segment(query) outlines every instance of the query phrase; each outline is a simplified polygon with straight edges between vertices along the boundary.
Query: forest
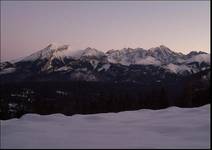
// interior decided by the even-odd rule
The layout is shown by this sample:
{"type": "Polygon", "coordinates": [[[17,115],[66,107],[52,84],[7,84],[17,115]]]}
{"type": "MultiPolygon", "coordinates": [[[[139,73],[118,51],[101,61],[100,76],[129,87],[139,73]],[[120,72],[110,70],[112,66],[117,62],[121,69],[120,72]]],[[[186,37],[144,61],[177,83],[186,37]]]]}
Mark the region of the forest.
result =
{"type": "Polygon", "coordinates": [[[81,114],[87,114],[111,112],[117,112],[129,110],[146,109],[163,109],[171,106],[186,107],[198,107],[210,103],[210,88],[209,83],[204,83],[198,80],[184,80],[186,81],[171,83],[164,83],[146,84],[129,82],[102,82],[60,81],[50,82],[46,81],[34,82],[33,81],[27,82],[14,82],[1,84],[0,93],[1,91],[0,108],[0,119],[3,120],[13,118],[18,118],[27,113],[35,113],[44,115],[56,113],[61,113],[66,115],[81,114]]]}

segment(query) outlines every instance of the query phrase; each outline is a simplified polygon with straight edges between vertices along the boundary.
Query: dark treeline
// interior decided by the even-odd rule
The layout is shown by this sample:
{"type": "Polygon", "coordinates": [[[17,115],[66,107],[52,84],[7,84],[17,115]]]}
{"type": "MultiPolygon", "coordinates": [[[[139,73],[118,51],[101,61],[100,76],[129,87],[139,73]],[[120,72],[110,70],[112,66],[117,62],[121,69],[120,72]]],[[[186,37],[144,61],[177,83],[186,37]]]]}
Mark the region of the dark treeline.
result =
{"type": "Polygon", "coordinates": [[[24,114],[29,113],[37,113],[43,115],[57,113],[62,113],[66,115],[81,114],[112,112],[116,112],[128,110],[147,109],[162,109],[170,106],[187,107],[194,107],[204,105],[209,103],[210,96],[209,85],[188,80],[188,81],[171,84],[166,84],[158,83],[152,84],[128,83],[95,82],[31,82],[11,83],[1,84],[1,94],[0,119],[7,119],[16,117],[20,117],[24,114]]]}

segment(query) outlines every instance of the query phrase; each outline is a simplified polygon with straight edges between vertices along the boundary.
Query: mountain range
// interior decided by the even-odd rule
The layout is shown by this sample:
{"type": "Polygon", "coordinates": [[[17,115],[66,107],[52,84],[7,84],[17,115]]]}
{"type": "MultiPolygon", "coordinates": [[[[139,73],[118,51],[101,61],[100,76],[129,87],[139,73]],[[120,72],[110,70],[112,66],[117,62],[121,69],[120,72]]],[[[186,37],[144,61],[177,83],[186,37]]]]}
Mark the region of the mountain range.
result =
{"type": "Polygon", "coordinates": [[[54,44],[49,44],[48,46],[28,56],[16,60],[3,62],[0,63],[0,76],[1,86],[0,90],[1,96],[0,115],[0,119],[8,119],[16,117],[20,117],[24,114],[29,113],[48,114],[61,113],[66,115],[113,112],[142,109],[160,109],[172,106],[185,107],[197,107],[210,103],[210,54],[199,51],[200,52],[193,51],[188,54],[177,53],[162,45],[157,47],[146,50],[142,48],[126,48],[119,50],[111,50],[104,52],[89,47],[83,50],[75,51],[70,51],[69,45],[58,46],[54,44]]]}
{"type": "Polygon", "coordinates": [[[210,54],[200,51],[192,51],[188,54],[184,54],[175,52],[163,45],[146,50],[142,48],[124,48],[120,50],[110,50],[105,53],[94,48],[89,47],[83,50],[78,51],[74,53],[67,54],[70,48],[69,45],[59,45],[49,44],[48,46],[26,57],[13,61],[0,62],[0,78],[2,82],[23,81],[47,81],[58,80],[67,81],[98,81],[121,82],[157,82],[176,81],[181,78],[201,72],[207,71],[206,77],[208,78],[210,74],[210,54]]]}

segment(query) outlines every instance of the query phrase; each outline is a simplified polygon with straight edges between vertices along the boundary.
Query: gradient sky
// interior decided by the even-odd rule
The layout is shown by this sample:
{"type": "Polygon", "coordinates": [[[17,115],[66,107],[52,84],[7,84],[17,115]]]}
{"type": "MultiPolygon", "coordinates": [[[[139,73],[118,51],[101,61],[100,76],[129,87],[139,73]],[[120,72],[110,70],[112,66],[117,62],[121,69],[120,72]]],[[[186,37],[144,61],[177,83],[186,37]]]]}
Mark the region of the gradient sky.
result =
{"type": "Polygon", "coordinates": [[[63,1],[32,1],[28,2],[24,1],[1,1],[1,61],[9,60],[29,55],[31,53],[43,48],[52,42],[60,44],[70,44],[72,50],[83,49],[87,47],[93,47],[103,51],[111,49],[121,49],[125,47],[135,48],[140,47],[148,49],[149,48],[158,46],[162,44],[177,52],[187,53],[192,50],[210,52],[210,12],[209,14],[210,5],[210,1],[148,1],[136,1],[132,2],[128,1],[63,1]]]}

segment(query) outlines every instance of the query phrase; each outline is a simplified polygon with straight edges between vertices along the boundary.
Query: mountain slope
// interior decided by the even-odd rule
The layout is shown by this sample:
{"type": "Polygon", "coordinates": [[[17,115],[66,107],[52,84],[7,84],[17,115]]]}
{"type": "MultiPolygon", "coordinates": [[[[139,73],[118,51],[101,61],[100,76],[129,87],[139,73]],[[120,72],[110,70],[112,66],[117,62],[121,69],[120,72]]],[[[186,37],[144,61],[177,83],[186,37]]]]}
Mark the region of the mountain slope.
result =
{"type": "Polygon", "coordinates": [[[48,46],[41,50],[16,62],[5,62],[1,63],[0,78],[5,81],[34,80],[54,80],[58,79],[63,80],[74,80],[97,81],[112,81],[127,82],[131,81],[140,82],[145,82],[144,78],[148,81],[159,81],[171,78],[180,77],[190,75],[205,70],[210,69],[210,54],[202,52],[197,52],[193,51],[186,55],[172,51],[168,47],[161,45],[157,47],[146,50],[142,48],[138,48],[134,49],[130,48],[126,48],[119,50],[110,50],[105,53],[93,48],[89,47],[74,54],[67,55],[65,52],[69,51],[70,49],[68,45],[56,46],[58,45],[50,44],[48,46]]]}

